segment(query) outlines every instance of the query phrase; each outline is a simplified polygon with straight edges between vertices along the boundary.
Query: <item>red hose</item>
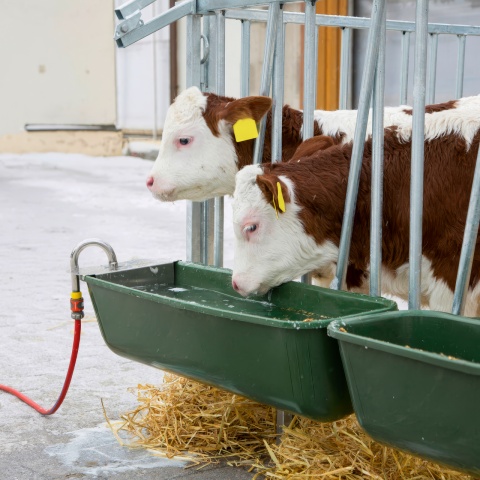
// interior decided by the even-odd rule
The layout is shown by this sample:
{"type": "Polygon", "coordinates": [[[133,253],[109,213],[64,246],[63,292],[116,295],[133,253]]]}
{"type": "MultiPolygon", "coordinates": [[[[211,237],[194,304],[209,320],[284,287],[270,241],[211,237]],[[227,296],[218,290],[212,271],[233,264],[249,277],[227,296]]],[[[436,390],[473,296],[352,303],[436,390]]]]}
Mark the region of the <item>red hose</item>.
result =
{"type": "Polygon", "coordinates": [[[67,393],[72,378],[80,343],[81,325],[81,320],[76,319],[75,322],[74,336],[69,367],[67,373],[62,390],[54,406],[50,409],[46,410],[23,394],[10,387],[0,384],[0,389],[17,397],[28,405],[35,409],[38,412],[43,415],[51,415],[55,413],[61,405],[67,393]]]}

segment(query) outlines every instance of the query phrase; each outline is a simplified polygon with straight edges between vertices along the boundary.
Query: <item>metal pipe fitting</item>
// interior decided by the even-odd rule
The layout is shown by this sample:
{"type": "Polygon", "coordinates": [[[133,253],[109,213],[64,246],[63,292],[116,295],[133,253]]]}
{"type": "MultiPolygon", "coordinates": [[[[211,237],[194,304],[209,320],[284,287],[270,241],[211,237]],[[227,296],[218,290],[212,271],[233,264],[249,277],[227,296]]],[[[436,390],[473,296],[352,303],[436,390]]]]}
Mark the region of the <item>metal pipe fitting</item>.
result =
{"type": "Polygon", "coordinates": [[[118,264],[115,252],[109,244],[99,239],[94,238],[90,239],[87,239],[79,243],[73,250],[70,257],[70,262],[72,285],[72,292],[79,292],[80,288],[79,283],[80,283],[78,269],[78,259],[81,252],[86,248],[90,246],[98,246],[105,252],[108,258],[110,270],[116,270],[118,264]]]}

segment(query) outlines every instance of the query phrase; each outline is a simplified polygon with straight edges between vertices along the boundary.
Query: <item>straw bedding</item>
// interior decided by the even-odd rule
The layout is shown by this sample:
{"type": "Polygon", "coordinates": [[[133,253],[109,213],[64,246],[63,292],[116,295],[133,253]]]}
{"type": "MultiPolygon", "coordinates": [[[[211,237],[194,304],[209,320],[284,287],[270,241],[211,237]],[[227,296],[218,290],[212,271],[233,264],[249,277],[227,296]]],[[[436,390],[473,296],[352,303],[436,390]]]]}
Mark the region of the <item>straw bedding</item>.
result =
{"type": "Polygon", "coordinates": [[[121,416],[121,420],[114,422],[107,420],[120,444],[135,448],[145,448],[158,455],[189,460],[192,466],[200,466],[223,460],[233,466],[246,466],[252,473],[252,480],[269,479],[301,480],[328,479],[362,480],[366,479],[391,480],[407,479],[412,480],[477,480],[470,476],[434,464],[382,445],[372,440],[361,430],[354,415],[333,423],[320,423],[297,416],[284,430],[279,443],[275,443],[275,409],[227,392],[167,373],[162,386],[140,385],[136,389],[139,405],[133,410],[121,416]]]}

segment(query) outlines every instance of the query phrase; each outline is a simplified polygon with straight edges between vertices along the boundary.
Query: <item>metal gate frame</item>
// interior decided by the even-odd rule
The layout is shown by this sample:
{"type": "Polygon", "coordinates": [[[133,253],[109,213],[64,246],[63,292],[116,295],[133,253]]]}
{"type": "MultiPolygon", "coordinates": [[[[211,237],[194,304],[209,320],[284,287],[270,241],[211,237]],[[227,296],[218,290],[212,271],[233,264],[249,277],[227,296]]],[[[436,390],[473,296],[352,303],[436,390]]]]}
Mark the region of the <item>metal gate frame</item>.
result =
{"type": "MultiPolygon", "coordinates": [[[[420,309],[420,291],[422,238],[424,126],[425,104],[434,102],[438,35],[456,35],[458,39],[458,53],[455,92],[456,98],[462,97],[466,38],[471,35],[480,36],[480,27],[442,24],[428,24],[428,0],[417,0],[415,22],[387,21],[385,0],[373,0],[371,18],[315,15],[315,0],[305,2],[305,13],[283,12],[283,5],[294,0],[186,0],[146,23],[141,20],[141,10],[155,0],[131,0],[114,11],[121,21],[116,28],[115,39],[119,47],[125,47],[186,16],[187,22],[187,87],[195,85],[203,90],[223,95],[225,91],[225,18],[242,21],[241,96],[249,94],[250,22],[266,22],[267,30],[260,90],[259,95],[273,96],[272,159],[281,159],[281,128],[284,82],[284,28],[289,23],[305,25],[303,114],[305,119],[302,135],[304,140],[313,136],[318,26],[340,27],[342,32],[340,91],[340,108],[346,108],[350,85],[349,76],[351,61],[351,29],[369,29],[367,49],[359,99],[357,119],[336,274],[331,288],[344,289],[369,109],[373,105],[373,130],[370,295],[380,295],[381,271],[383,160],[383,123],[386,29],[399,31],[402,35],[400,103],[406,103],[410,36],[415,31],[413,95],[413,117],[410,210],[409,309],[420,309]],[[427,46],[430,50],[427,79],[427,46]],[[268,6],[268,10],[260,10],[255,6],[268,6]]],[[[223,264],[223,198],[217,198],[204,202],[187,202],[187,260],[219,266],[223,264]]],[[[452,313],[463,314],[480,216],[480,168],[477,160],[457,279],[452,313]]],[[[259,136],[255,144],[254,161],[260,162],[266,122],[261,121],[259,136]]]]}

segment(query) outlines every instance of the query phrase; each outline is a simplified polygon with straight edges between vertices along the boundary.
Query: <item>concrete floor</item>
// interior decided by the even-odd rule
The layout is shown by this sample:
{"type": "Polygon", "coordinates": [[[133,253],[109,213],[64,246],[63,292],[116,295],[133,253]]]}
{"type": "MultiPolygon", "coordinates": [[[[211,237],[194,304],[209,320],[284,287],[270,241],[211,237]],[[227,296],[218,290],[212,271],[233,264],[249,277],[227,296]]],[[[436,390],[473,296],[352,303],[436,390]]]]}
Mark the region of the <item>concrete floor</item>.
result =
{"type": "MultiPolygon", "coordinates": [[[[73,247],[86,238],[99,236],[113,245],[120,262],[135,258],[156,258],[167,261],[185,258],[185,203],[163,204],[152,199],[143,184],[152,162],[126,157],[89,157],[77,155],[44,154],[40,155],[0,155],[0,270],[2,277],[0,287],[0,382],[18,389],[45,407],[51,407],[59,394],[68,365],[73,335],[69,307],[70,282],[69,259],[73,247]]],[[[79,357],[70,390],[60,410],[52,417],[43,417],[11,395],[0,392],[0,480],[52,480],[85,478],[148,479],[244,480],[254,476],[244,470],[223,465],[198,470],[185,468],[184,463],[155,457],[148,452],[120,447],[105,423],[101,403],[102,398],[111,420],[136,407],[136,398],[126,390],[140,383],[161,383],[162,372],[117,356],[106,347],[94,318],[92,305],[87,297],[79,357]]],[[[80,258],[80,266],[105,264],[102,252],[86,250],[80,258]]]]}

